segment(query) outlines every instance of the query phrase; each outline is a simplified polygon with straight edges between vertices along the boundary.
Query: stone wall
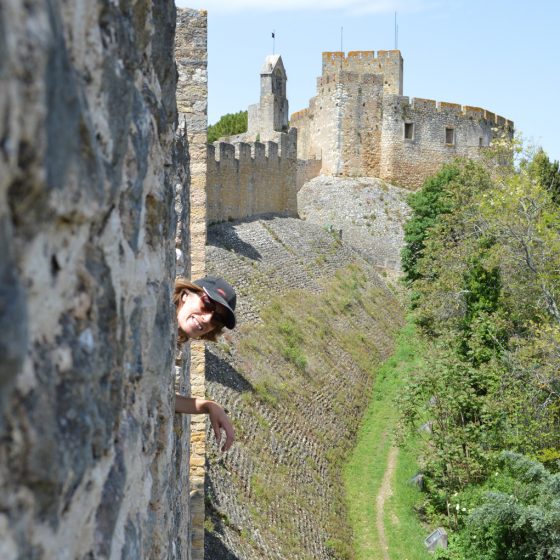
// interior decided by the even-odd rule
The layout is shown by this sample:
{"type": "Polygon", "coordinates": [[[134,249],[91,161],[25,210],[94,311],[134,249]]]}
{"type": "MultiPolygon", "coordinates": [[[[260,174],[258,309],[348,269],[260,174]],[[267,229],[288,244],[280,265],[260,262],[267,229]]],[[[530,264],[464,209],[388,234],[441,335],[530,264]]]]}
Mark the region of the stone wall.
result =
{"type": "Polygon", "coordinates": [[[385,93],[402,95],[403,91],[403,60],[399,50],[381,50],[376,53],[375,51],[350,51],[347,56],[342,52],[322,52],[322,76],[337,74],[343,72],[351,73],[360,75],[367,74],[375,74],[384,76],[384,80],[383,84],[385,93]]]}
{"type": "Polygon", "coordinates": [[[397,275],[401,270],[400,254],[404,244],[404,231],[403,226],[409,216],[410,210],[406,201],[410,190],[393,186],[375,178],[358,178],[319,176],[306,183],[298,193],[298,211],[300,218],[309,223],[313,223],[339,236],[347,244],[351,245],[360,256],[373,264],[385,274],[397,275]]]}
{"type": "Polygon", "coordinates": [[[513,130],[513,123],[484,109],[426,99],[395,96],[384,97],[383,113],[381,158],[377,176],[392,183],[414,188],[421,185],[425,177],[433,174],[445,163],[457,157],[480,158],[482,148],[489,146],[495,135],[504,130],[511,134],[513,130]],[[405,138],[405,122],[411,126],[409,139],[405,138]],[[449,134],[451,138],[446,138],[446,128],[449,134]]]}
{"type": "Polygon", "coordinates": [[[208,146],[207,169],[207,218],[210,223],[244,218],[266,213],[278,213],[297,216],[297,169],[296,150],[297,134],[294,128],[287,133],[276,133],[277,142],[239,142],[234,144],[223,142],[208,146]]]}
{"type": "Polygon", "coordinates": [[[344,72],[323,75],[318,82],[318,95],[311,102],[309,110],[292,116],[292,125],[298,129],[298,156],[300,160],[322,159],[321,173],[327,175],[362,176],[377,176],[381,145],[381,128],[378,124],[382,121],[383,75],[349,73],[344,72]]]}
{"type": "Polygon", "coordinates": [[[478,159],[496,134],[513,134],[513,123],[486,110],[452,103],[418,99],[410,101],[408,97],[403,97],[403,62],[399,51],[355,51],[346,56],[340,52],[323,53],[322,75],[317,79],[317,95],[310,100],[309,107],[292,115],[289,123],[298,130],[298,160],[306,161],[322,159],[321,174],[354,177],[366,176],[379,178],[409,188],[416,188],[443,164],[459,156],[478,159]],[[452,141],[446,138],[446,128],[452,137],[452,141]]]}
{"type": "MultiPolygon", "coordinates": [[[[174,132],[177,122],[173,49],[176,13],[173,2],[140,0],[135,2],[3,0],[0,9],[0,362],[0,558],[7,559],[189,558],[188,449],[175,434],[173,406],[174,318],[171,295],[175,272],[176,200],[182,213],[188,206],[188,177],[185,147],[174,132]]],[[[175,431],[186,429],[187,419],[176,419],[175,431]]],[[[187,237],[182,236],[182,249],[188,251],[187,237]]],[[[183,216],[181,228],[188,228],[188,217],[183,216]]]]}
{"type": "MultiPolygon", "coordinates": [[[[206,559],[273,560],[326,560],[342,557],[332,545],[336,531],[347,535],[342,528],[347,527],[341,471],[333,467],[333,454],[350,447],[369,397],[372,378],[326,325],[324,336],[329,342],[314,355],[307,355],[309,370],[296,372],[276,355],[258,354],[267,342],[248,339],[261,322],[271,297],[285,296],[297,289],[303,305],[307,294],[314,296],[323,291],[324,282],[333,279],[340,268],[357,265],[362,269],[375,296],[368,296],[368,303],[375,302],[375,312],[372,318],[360,307],[349,319],[338,315],[335,321],[349,331],[357,325],[368,337],[367,360],[382,360],[390,354],[395,331],[401,323],[402,311],[397,301],[377,275],[374,268],[346,243],[321,226],[298,219],[275,217],[214,225],[208,231],[207,264],[208,272],[225,275],[238,291],[238,328],[207,348],[207,389],[209,394],[228,408],[237,430],[237,442],[226,455],[218,452],[213,441],[209,443],[206,484],[207,524],[214,530],[206,535],[206,559]],[[243,349],[255,345],[257,355],[249,364],[243,349]],[[260,398],[267,386],[275,398],[260,398]]],[[[309,326],[315,320],[308,316],[309,326]]]]}
{"type": "MultiPolygon", "coordinates": [[[[177,24],[175,53],[178,71],[177,98],[178,111],[184,122],[189,145],[191,186],[190,187],[190,207],[191,275],[192,279],[204,277],[205,273],[206,215],[206,167],[207,145],[207,102],[208,94],[207,71],[207,11],[180,9],[177,13],[177,24]]],[[[194,415],[191,420],[190,447],[190,473],[191,551],[193,560],[201,560],[204,555],[204,478],[206,416],[194,415]]],[[[200,397],[205,397],[205,377],[204,342],[191,342],[190,377],[190,395],[200,397]]]]}

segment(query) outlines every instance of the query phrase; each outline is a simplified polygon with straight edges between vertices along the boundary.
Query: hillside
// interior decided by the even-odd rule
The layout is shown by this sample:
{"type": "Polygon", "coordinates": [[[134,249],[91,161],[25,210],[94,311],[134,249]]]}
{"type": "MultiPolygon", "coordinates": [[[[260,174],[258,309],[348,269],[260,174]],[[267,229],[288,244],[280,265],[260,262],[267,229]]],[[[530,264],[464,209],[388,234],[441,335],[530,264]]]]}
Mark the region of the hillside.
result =
{"type": "Polygon", "coordinates": [[[351,532],[346,522],[341,468],[354,442],[360,419],[365,409],[378,365],[392,353],[394,335],[403,321],[400,304],[371,264],[333,231],[301,220],[277,217],[252,221],[220,224],[208,229],[207,272],[223,275],[237,287],[240,328],[218,345],[207,347],[207,392],[229,409],[238,431],[238,442],[226,456],[221,456],[209,445],[206,488],[207,510],[206,558],[261,560],[351,558],[351,532]]]}

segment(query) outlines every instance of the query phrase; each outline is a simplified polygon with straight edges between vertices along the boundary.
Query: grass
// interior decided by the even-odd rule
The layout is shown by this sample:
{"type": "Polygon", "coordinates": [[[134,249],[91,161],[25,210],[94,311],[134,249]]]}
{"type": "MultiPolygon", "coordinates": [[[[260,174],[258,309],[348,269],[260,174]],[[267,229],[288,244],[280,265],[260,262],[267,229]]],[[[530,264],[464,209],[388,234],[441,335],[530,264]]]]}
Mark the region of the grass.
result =
{"type": "MultiPolygon", "coordinates": [[[[399,334],[393,356],[380,367],[374,384],[371,401],[359,431],[357,444],[345,468],[344,476],[350,520],[354,535],[355,560],[371,560],[384,559],[377,528],[377,497],[383,481],[390,449],[396,445],[395,436],[398,420],[398,411],[395,400],[410,371],[418,366],[421,354],[420,344],[416,336],[413,323],[409,322],[399,334]]],[[[422,560],[430,558],[422,542],[428,532],[415,515],[414,507],[421,499],[420,492],[408,482],[417,472],[416,460],[418,443],[412,442],[407,448],[399,448],[391,487],[393,493],[385,502],[383,522],[389,557],[395,560],[422,560]]]]}
{"type": "Polygon", "coordinates": [[[367,274],[357,265],[349,265],[322,283],[322,291],[315,293],[304,290],[295,290],[270,298],[260,311],[261,324],[239,329],[240,337],[236,350],[236,366],[253,387],[239,400],[239,407],[255,418],[250,437],[243,437],[244,452],[251,458],[251,473],[239,473],[245,478],[236,485],[238,503],[244,503],[252,514],[248,527],[275,542],[285,557],[303,558],[303,539],[310,538],[300,527],[289,527],[298,508],[311,509],[318,533],[324,537],[323,544],[336,560],[353,559],[351,528],[348,521],[341,471],[353,446],[358,424],[382,357],[392,348],[392,334],[396,332],[401,319],[399,311],[385,312],[395,305],[394,299],[378,284],[370,281],[367,274]],[[310,455],[304,447],[299,455],[288,452],[293,436],[281,430],[290,425],[289,418],[310,443],[310,455]],[[297,466],[301,479],[295,480],[290,470],[297,466]],[[276,450],[284,449],[280,458],[276,450]]]}

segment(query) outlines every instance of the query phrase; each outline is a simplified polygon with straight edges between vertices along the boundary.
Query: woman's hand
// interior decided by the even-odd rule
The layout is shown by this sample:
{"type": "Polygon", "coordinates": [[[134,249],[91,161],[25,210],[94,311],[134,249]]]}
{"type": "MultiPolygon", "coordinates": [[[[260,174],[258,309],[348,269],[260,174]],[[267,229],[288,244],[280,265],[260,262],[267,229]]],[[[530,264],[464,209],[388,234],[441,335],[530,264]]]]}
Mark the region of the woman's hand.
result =
{"type": "Polygon", "coordinates": [[[234,428],[229,418],[223,408],[213,401],[199,398],[187,397],[176,394],[175,407],[175,412],[190,414],[208,414],[212,428],[218,444],[220,444],[222,437],[221,430],[224,430],[226,437],[225,441],[221,448],[222,451],[226,451],[232,446],[234,439],[234,428]]]}
{"type": "Polygon", "coordinates": [[[232,446],[234,439],[234,428],[229,418],[223,408],[213,401],[207,401],[207,406],[210,422],[219,446],[222,438],[221,430],[224,430],[226,438],[224,443],[220,449],[225,452],[232,446]]]}

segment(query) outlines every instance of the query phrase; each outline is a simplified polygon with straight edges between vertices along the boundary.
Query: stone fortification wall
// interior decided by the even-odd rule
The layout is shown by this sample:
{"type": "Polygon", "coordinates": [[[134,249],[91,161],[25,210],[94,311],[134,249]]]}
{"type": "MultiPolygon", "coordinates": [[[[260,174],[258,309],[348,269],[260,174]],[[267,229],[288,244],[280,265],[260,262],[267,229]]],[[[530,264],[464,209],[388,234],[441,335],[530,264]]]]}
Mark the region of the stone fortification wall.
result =
{"type": "Polygon", "coordinates": [[[225,405],[238,429],[237,442],[226,455],[219,455],[214,444],[209,446],[207,481],[207,523],[215,529],[206,536],[206,559],[273,560],[324,560],[343,557],[330,547],[334,531],[346,526],[341,472],[333,468],[332,454],[351,444],[369,395],[371,378],[326,327],[325,335],[329,341],[328,348],[308,358],[314,370],[294,373],[290,367],[268,355],[262,355],[257,363],[244,363],[241,350],[261,319],[263,308],[269,305],[271,297],[283,296],[293,290],[302,290],[301,297],[322,292],[324,281],[332,279],[339,268],[356,265],[362,269],[375,293],[368,301],[375,302],[376,310],[372,318],[360,307],[350,319],[351,325],[340,315],[336,321],[367,334],[374,340],[367,349],[368,360],[386,358],[391,351],[393,334],[403,318],[400,306],[369,264],[347,244],[322,226],[291,218],[277,218],[219,224],[208,228],[207,271],[225,275],[237,289],[239,326],[215,345],[207,345],[207,385],[209,394],[225,405]],[[258,397],[268,385],[276,398],[263,399],[258,397]],[[296,394],[291,393],[292,383],[296,394]]]}
{"type": "MultiPolygon", "coordinates": [[[[177,25],[175,47],[175,53],[178,72],[177,95],[177,108],[188,139],[190,159],[190,246],[191,278],[202,278],[205,274],[206,209],[207,104],[208,94],[207,65],[207,12],[189,9],[178,9],[177,14],[177,25]]],[[[192,560],[201,560],[204,555],[204,493],[206,430],[206,417],[202,415],[194,415],[191,420],[190,443],[190,520],[192,540],[191,545],[192,560]]],[[[190,378],[190,395],[200,397],[205,397],[205,375],[204,342],[195,341],[191,343],[190,378]]]]}
{"type": "MultiPolygon", "coordinates": [[[[171,294],[175,272],[176,200],[182,213],[188,205],[188,174],[184,147],[174,134],[177,119],[173,49],[176,11],[172,2],[140,0],[135,2],[3,0],[0,10],[0,366],[0,556],[4,560],[29,559],[188,558],[188,450],[175,435],[173,407],[174,317],[171,294]]],[[[179,232],[184,250],[188,248],[184,230],[179,232]]],[[[176,431],[186,428],[186,420],[177,420],[176,431]]]]}
{"type": "Polygon", "coordinates": [[[350,245],[365,259],[387,273],[397,273],[401,270],[400,253],[404,245],[404,233],[403,226],[409,216],[410,210],[406,201],[409,190],[392,186],[379,179],[373,178],[356,178],[319,176],[306,183],[298,193],[298,213],[301,218],[338,234],[344,242],[350,245]]]}
{"type": "Polygon", "coordinates": [[[458,104],[425,99],[394,96],[386,96],[384,100],[382,131],[382,153],[377,177],[407,187],[417,188],[421,185],[425,177],[434,174],[442,165],[456,157],[465,157],[476,159],[480,157],[482,148],[489,146],[494,136],[504,130],[511,134],[513,130],[513,123],[498,115],[477,107],[462,106],[458,104]],[[405,123],[412,127],[409,131],[410,138],[405,138],[405,123]]]}
{"type": "Polygon", "coordinates": [[[240,142],[233,144],[221,142],[208,146],[207,166],[207,218],[210,223],[244,218],[266,213],[278,213],[297,216],[297,167],[296,150],[297,134],[294,128],[287,133],[277,133],[278,142],[256,142],[250,143],[240,142]]]}
{"type": "Polygon", "coordinates": [[[340,52],[324,52],[322,74],[317,81],[317,95],[310,100],[309,107],[292,115],[290,124],[298,129],[298,159],[302,161],[322,159],[321,174],[354,177],[364,176],[375,177],[409,188],[416,188],[443,164],[459,156],[476,159],[482,157],[483,150],[496,134],[512,135],[513,123],[486,110],[452,103],[402,97],[403,62],[399,51],[379,51],[376,56],[373,51],[356,51],[345,56],[340,52]]]}
{"type": "Polygon", "coordinates": [[[380,159],[382,106],[383,92],[383,76],[378,74],[366,74],[343,71],[323,75],[318,84],[318,95],[311,100],[309,109],[293,115],[291,123],[298,131],[298,159],[306,161],[316,159],[322,159],[321,173],[327,175],[362,176],[375,176],[380,159]]]}
{"type": "Polygon", "coordinates": [[[350,51],[347,56],[342,52],[323,52],[322,57],[322,78],[318,78],[318,83],[326,76],[343,72],[347,72],[360,75],[367,74],[378,74],[384,76],[383,86],[385,94],[393,94],[402,95],[403,91],[403,60],[399,50],[382,50],[377,52],[373,51],[350,51]]]}

